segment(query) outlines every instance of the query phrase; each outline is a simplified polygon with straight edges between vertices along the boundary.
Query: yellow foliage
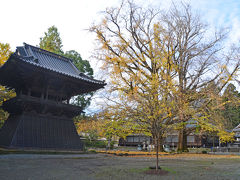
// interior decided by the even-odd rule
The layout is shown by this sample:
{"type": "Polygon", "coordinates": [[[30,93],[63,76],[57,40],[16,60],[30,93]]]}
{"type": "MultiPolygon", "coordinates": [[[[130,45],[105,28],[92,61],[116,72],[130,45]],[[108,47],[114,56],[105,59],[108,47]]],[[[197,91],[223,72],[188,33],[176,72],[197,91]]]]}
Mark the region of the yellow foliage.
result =
{"type": "Polygon", "coordinates": [[[106,105],[106,111],[103,116],[108,123],[105,127],[110,134],[122,134],[137,133],[151,134],[154,137],[162,137],[164,133],[172,129],[186,131],[185,135],[194,129],[199,128],[201,131],[216,132],[220,133],[226,140],[228,135],[223,131],[224,127],[223,118],[218,111],[228,102],[222,102],[221,91],[227,83],[235,77],[237,72],[229,73],[228,63],[228,58],[223,57],[219,58],[227,64],[222,63],[218,70],[213,72],[218,50],[214,49],[222,39],[220,37],[214,37],[210,42],[203,42],[205,36],[203,32],[207,32],[204,26],[193,16],[190,8],[186,6],[182,14],[174,9],[172,14],[165,14],[170,17],[160,21],[157,20],[153,11],[149,10],[144,13],[139,13],[142,9],[135,8],[135,4],[128,2],[126,7],[123,2],[122,6],[129,8],[129,16],[124,13],[128,13],[124,8],[113,8],[106,11],[105,17],[102,22],[97,26],[93,26],[90,30],[96,33],[99,46],[99,59],[103,60],[104,68],[110,73],[111,87],[110,92],[117,92],[113,99],[109,98],[111,102],[106,105]],[[194,124],[193,128],[187,128],[187,124],[194,124]],[[148,16],[141,16],[146,13],[148,16]],[[216,78],[210,76],[215,76],[216,73],[216,78]]]}
{"type": "MultiPolygon", "coordinates": [[[[0,66],[2,66],[8,59],[11,54],[10,48],[9,44],[6,44],[0,43],[0,66]]],[[[16,96],[16,92],[15,94],[14,90],[10,90],[5,87],[0,85],[0,107],[4,101],[8,101],[7,100],[16,96]]],[[[8,117],[8,113],[0,109],[0,127],[2,126],[4,122],[7,118],[8,117]]]]}
{"type": "Polygon", "coordinates": [[[101,121],[94,119],[89,118],[85,118],[84,120],[84,118],[80,120],[75,123],[77,130],[77,131],[79,134],[84,133],[90,133],[91,131],[95,131],[99,136],[103,136],[103,123],[101,121]]]}
{"type": "Polygon", "coordinates": [[[0,66],[2,66],[7,60],[11,54],[12,52],[10,50],[10,45],[8,44],[0,43],[0,66]]]}
{"type": "Polygon", "coordinates": [[[220,140],[222,143],[229,142],[230,142],[234,141],[234,137],[235,133],[233,132],[227,132],[223,130],[219,131],[217,135],[219,136],[220,140]]]}

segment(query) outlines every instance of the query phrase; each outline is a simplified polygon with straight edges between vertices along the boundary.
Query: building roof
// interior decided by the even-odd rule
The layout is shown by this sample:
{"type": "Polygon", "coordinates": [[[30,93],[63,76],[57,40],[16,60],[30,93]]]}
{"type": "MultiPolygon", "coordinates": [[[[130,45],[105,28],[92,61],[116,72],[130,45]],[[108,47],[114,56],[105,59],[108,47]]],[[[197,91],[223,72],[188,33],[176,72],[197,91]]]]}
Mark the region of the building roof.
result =
{"type": "Polygon", "coordinates": [[[239,131],[240,133],[240,124],[234,128],[233,131],[235,132],[239,131]]]}
{"type": "Polygon", "coordinates": [[[14,56],[18,58],[18,59],[30,64],[58,73],[75,78],[91,83],[102,85],[104,86],[106,82],[102,81],[96,80],[80,72],[72,62],[72,60],[63,56],[47,51],[37,47],[32,46],[28,44],[24,43],[24,46],[19,47],[18,46],[16,52],[12,55],[14,56]]]}

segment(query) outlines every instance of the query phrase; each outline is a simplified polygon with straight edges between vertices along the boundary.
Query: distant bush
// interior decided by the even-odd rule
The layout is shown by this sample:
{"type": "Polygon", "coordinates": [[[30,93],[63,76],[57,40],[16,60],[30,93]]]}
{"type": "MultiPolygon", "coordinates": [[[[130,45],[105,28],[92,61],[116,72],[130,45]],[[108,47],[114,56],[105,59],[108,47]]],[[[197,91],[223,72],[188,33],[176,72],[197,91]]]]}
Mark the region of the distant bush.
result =
{"type": "Polygon", "coordinates": [[[211,151],[211,149],[209,148],[189,148],[189,152],[192,153],[202,154],[204,150],[205,151],[207,152],[207,153],[211,151]]]}
{"type": "Polygon", "coordinates": [[[202,154],[207,154],[207,152],[208,151],[204,150],[203,149],[202,154]]]}
{"type": "Polygon", "coordinates": [[[89,141],[91,140],[87,139],[85,141],[85,146],[88,147],[103,148],[105,148],[107,144],[106,141],[101,141],[95,140],[89,141]]]}
{"type": "Polygon", "coordinates": [[[90,153],[98,153],[96,151],[91,149],[92,150],[87,151],[90,153]]]}
{"type": "MultiPolygon", "coordinates": [[[[106,148],[108,144],[108,142],[107,141],[93,140],[90,141],[90,139],[87,139],[83,142],[85,142],[85,146],[87,147],[100,148],[106,148]]],[[[112,140],[110,144],[110,149],[113,149],[114,143],[112,140]]]]}

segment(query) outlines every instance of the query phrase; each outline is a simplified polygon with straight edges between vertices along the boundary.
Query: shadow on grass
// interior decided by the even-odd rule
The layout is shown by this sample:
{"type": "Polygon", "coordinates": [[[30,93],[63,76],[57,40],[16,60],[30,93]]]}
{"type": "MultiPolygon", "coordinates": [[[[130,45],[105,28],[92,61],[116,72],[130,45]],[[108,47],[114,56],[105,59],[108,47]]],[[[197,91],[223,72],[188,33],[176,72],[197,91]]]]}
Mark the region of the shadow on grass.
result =
{"type": "MultiPolygon", "coordinates": [[[[145,173],[145,172],[150,170],[150,168],[148,167],[146,168],[135,168],[129,169],[129,172],[136,173],[145,173]]],[[[161,170],[159,171],[164,170],[162,171],[167,171],[167,172],[172,174],[176,174],[177,172],[172,169],[171,169],[167,167],[162,167],[161,165],[161,170]]]]}
{"type": "Polygon", "coordinates": [[[56,155],[73,154],[95,154],[98,152],[94,151],[66,151],[50,150],[26,150],[10,149],[6,149],[0,148],[0,155],[13,154],[41,154],[52,155],[56,155]]]}

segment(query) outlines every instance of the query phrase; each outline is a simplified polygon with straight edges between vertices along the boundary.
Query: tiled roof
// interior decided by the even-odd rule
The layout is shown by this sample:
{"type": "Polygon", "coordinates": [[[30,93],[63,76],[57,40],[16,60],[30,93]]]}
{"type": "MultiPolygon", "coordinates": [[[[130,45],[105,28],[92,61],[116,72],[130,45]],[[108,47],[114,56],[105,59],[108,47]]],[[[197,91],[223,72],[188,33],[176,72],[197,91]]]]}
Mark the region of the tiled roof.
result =
{"type": "Polygon", "coordinates": [[[42,68],[62,74],[85,81],[96,84],[100,84],[105,85],[105,82],[103,81],[96,80],[80,72],[72,62],[72,60],[70,59],[56,54],[42,49],[37,47],[32,46],[25,43],[24,42],[24,46],[18,47],[16,53],[13,55],[19,57],[17,58],[23,61],[42,68]]]}
{"type": "Polygon", "coordinates": [[[239,131],[240,133],[240,124],[233,129],[234,132],[239,131]]]}

